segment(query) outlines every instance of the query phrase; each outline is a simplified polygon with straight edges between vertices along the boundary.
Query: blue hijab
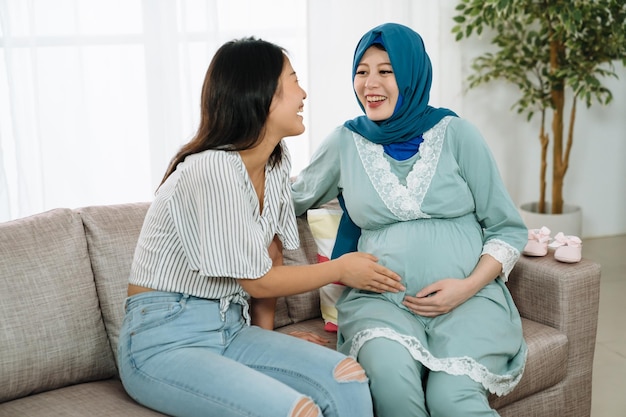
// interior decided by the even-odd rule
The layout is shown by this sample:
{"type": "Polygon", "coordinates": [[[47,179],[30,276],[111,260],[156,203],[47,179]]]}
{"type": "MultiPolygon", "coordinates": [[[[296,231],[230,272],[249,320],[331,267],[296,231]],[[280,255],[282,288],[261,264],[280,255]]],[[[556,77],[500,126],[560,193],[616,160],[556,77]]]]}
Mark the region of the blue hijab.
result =
{"type": "MultiPolygon", "coordinates": [[[[432,67],[421,36],[410,28],[396,23],[387,23],[376,27],[365,34],[358,43],[353,60],[352,77],[353,81],[359,64],[365,51],[374,44],[381,44],[388,53],[400,94],[396,108],[392,116],[384,121],[374,122],[364,115],[345,122],[347,128],[359,134],[374,143],[385,145],[405,142],[415,139],[434,126],[444,117],[448,115],[457,116],[451,110],[443,108],[435,108],[428,105],[432,80],[432,67]]],[[[359,102],[359,106],[365,112],[363,105],[359,102]]]]}
{"type": "MultiPolygon", "coordinates": [[[[374,122],[364,115],[345,122],[344,126],[374,143],[383,145],[386,153],[398,160],[407,159],[417,153],[422,140],[422,134],[432,128],[445,116],[457,116],[454,112],[448,109],[428,106],[432,79],[432,67],[421,36],[409,27],[394,23],[386,23],[372,29],[363,35],[356,48],[353,61],[352,76],[354,80],[357,68],[366,50],[374,44],[381,44],[388,53],[399,91],[399,97],[393,115],[384,121],[374,122]]],[[[345,207],[343,196],[338,195],[339,202],[344,211],[340,224],[336,241],[331,258],[336,258],[345,253],[356,251],[360,230],[351,220],[345,207]]],[[[358,100],[360,108],[365,112],[363,105],[358,100]]]]}

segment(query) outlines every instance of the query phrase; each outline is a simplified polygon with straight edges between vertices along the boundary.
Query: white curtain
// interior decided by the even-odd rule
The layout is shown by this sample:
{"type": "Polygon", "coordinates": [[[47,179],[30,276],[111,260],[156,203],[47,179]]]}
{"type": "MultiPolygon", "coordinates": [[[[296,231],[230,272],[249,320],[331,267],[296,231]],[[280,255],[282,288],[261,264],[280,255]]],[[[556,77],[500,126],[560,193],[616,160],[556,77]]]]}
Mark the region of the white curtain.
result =
{"type": "MultiPolygon", "coordinates": [[[[215,50],[226,40],[253,35],[277,43],[286,49],[309,97],[305,103],[306,134],[286,140],[292,154],[295,174],[308,162],[311,152],[334,126],[360,113],[351,88],[350,71],[353,50],[360,36],[371,27],[387,21],[396,21],[413,27],[423,35],[435,66],[441,66],[440,22],[451,8],[451,1],[435,2],[424,0],[309,0],[0,0],[0,221],[21,217],[57,207],[69,207],[151,200],[168,162],[178,148],[192,137],[198,121],[200,88],[207,66],[215,50]]],[[[452,106],[461,78],[457,75],[445,78],[453,83],[434,83],[433,99],[446,95],[445,105],[452,106]]]]}
{"type": "Polygon", "coordinates": [[[224,41],[252,35],[272,41],[286,48],[305,73],[306,67],[306,2],[285,0],[254,1],[236,0],[0,0],[0,221],[20,217],[54,208],[151,200],[168,162],[178,148],[193,135],[198,120],[200,91],[204,75],[212,54],[224,41]]]}

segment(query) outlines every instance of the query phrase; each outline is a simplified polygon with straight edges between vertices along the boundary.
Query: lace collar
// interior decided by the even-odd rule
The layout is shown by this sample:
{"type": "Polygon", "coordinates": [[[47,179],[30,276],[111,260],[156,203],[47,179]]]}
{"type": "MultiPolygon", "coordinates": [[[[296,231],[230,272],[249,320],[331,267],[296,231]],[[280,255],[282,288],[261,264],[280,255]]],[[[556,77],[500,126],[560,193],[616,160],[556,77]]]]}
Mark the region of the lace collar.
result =
{"type": "Polygon", "coordinates": [[[422,204],[436,170],[442,148],[447,126],[452,117],[448,115],[424,134],[424,140],[420,147],[419,156],[406,178],[406,185],[402,184],[396,175],[392,172],[389,160],[385,157],[383,146],[369,141],[358,134],[353,132],[357,150],[369,179],[380,197],[388,209],[401,220],[410,220],[420,218],[429,218],[430,216],[421,210],[422,204]]]}

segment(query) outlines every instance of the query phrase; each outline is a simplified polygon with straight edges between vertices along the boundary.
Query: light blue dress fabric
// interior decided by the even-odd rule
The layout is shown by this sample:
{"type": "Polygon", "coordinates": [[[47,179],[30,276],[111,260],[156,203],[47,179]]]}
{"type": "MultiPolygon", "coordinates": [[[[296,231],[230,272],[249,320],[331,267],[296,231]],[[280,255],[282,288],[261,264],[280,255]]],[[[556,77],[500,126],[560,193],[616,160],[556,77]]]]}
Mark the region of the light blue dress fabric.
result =
{"type": "Polygon", "coordinates": [[[469,300],[449,313],[432,319],[415,315],[402,305],[404,292],[380,294],[353,289],[345,291],[337,306],[339,314],[338,350],[356,357],[366,341],[381,338],[395,341],[407,349],[413,358],[432,371],[439,371],[451,375],[464,375],[481,384],[486,390],[502,395],[511,391],[519,381],[523,372],[527,350],[522,334],[521,319],[505,283],[527,240],[527,230],[501,179],[495,162],[482,136],[474,126],[463,119],[447,116],[426,133],[418,154],[404,161],[396,161],[383,152],[382,146],[371,142],[342,126],[333,131],[316,152],[309,166],[302,171],[291,188],[297,216],[342,194],[347,210],[355,224],[362,229],[357,250],[377,255],[380,263],[401,275],[407,294],[414,295],[425,286],[445,278],[463,278],[469,276],[482,254],[489,254],[503,264],[502,274],[469,300]]]}

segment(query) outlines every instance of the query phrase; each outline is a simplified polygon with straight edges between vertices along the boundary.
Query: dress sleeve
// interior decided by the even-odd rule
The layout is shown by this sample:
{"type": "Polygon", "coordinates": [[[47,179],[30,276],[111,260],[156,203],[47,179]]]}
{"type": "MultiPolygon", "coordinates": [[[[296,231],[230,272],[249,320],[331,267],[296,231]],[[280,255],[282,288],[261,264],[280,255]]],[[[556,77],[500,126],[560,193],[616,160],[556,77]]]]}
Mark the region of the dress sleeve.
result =
{"type": "Polygon", "coordinates": [[[483,229],[484,237],[483,254],[489,254],[502,263],[502,272],[501,277],[506,281],[510,272],[517,261],[527,240],[527,229],[502,180],[496,163],[484,139],[476,127],[462,119],[455,119],[455,123],[449,125],[455,146],[455,157],[458,162],[461,174],[466,182],[473,196],[476,216],[483,229]]]}
{"type": "Polygon", "coordinates": [[[341,140],[349,140],[344,133],[348,130],[342,127],[336,127],[331,133],[320,145],[314,153],[308,166],[301,171],[294,182],[291,187],[294,206],[296,215],[299,216],[305,213],[308,209],[318,207],[338,196],[341,192],[340,177],[340,166],[341,140]]]}
{"type": "Polygon", "coordinates": [[[215,152],[194,160],[190,165],[181,170],[177,188],[169,202],[174,226],[182,244],[190,268],[207,277],[259,278],[268,272],[272,264],[267,249],[270,243],[255,218],[258,214],[258,203],[253,195],[247,189],[242,169],[237,162],[236,156],[223,152],[215,152]]]}

